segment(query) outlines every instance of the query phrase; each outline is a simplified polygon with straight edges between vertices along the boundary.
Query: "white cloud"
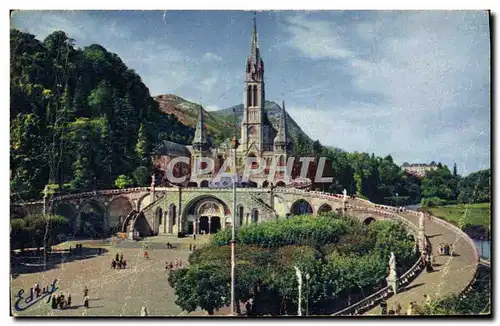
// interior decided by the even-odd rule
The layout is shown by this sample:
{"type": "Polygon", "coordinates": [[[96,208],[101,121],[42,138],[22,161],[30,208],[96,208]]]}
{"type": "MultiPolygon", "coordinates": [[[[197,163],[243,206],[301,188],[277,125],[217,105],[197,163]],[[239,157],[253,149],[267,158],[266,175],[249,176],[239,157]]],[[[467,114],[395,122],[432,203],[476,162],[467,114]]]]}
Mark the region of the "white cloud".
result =
{"type": "Polygon", "coordinates": [[[316,59],[333,58],[333,59],[350,57],[354,54],[348,49],[344,45],[337,26],[333,23],[325,21],[316,21],[306,20],[303,15],[289,16],[287,20],[288,26],[288,30],[292,36],[287,43],[290,46],[295,48],[300,51],[303,55],[316,59]]]}
{"type": "Polygon", "coordinates": [[[211,52],[208,52],[203,55],[203,58],[208,61],[220,61],[224,60],[220,56],[216,54],[211,52]]]}
{"type": "Polygon", "coordinates": [[[334,21],[306,18],[301,14],[288,18],[287,32],[289,36],[288,45],[307,58],[314,60],[323,60],[324,68],[333,72],[335,67],[342,67],[351,78],[352,92],[340,102],[349,104],[338,105],[331,97],[326,102],[315,104],[326,110],[292,108],[300,125],[314,137],[323,142],[349,150],[360,150],[379,153],[387,152],[396,153],[395,158],[403,160],[420,159],[420,161],[446,159],[450,162],[471,159],[456,151],[460,145],[474,143],[484,150],[478,153],[483,161],[489,160],[489,56],[489,37],[487,20],[476,19],[484,13],[456,12],[406,12],[402,13],[374,13],[371,20],[352,21],[342,25],[334,21]],[[370,103],[364,101],[371,98],[370,103]]]}

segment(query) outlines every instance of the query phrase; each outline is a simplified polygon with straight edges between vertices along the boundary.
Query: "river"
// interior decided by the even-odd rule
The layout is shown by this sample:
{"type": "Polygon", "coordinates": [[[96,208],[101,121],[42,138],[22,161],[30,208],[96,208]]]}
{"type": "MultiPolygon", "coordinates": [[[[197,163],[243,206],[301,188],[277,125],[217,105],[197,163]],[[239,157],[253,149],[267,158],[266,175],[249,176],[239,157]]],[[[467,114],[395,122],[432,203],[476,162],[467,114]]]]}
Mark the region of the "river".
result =
{"type": "Polygon", "coordinates": [[[479,253],[481,257],[482,258],[490,260],[491,258],[491,242],[489,241],[484,241],[473,239],[474,242],[479,253]]]}

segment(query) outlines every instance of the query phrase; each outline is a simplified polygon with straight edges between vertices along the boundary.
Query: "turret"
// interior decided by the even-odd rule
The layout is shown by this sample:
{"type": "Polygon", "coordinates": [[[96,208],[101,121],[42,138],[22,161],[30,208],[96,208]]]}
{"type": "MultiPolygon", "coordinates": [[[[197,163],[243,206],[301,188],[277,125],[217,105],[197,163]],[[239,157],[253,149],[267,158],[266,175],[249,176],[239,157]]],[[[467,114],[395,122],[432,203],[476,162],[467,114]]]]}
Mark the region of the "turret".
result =
{"type": "Polygon", "coordinates": [[[204,111],[202,107],[200,106],[197,125],[196,124],[196,129],[194,137],[192,144],[194,149],[197,150],[206,150],[209,146],[208,142],[206,129],[204,123],[204,111]]]}
{"type": "Polygon", "coordinates": [[[287,131],[286,116],[285,105],[284,101],[283,101],[281,110],[278,123],[278,129],[277,134],[274,140],[274,150],[277,151],[286,151],[288,147],[289,143],[288,135],[287,131]]]}

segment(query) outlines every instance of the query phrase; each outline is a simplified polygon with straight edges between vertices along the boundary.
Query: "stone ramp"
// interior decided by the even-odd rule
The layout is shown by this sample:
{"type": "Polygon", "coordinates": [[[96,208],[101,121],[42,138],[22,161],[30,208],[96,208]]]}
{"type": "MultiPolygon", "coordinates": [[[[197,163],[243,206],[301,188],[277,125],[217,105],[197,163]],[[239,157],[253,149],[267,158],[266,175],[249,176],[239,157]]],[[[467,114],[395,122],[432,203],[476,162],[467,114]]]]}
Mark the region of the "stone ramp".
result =
{"type": "MultiPolygon", "coordinates": [[[[414,301],[421,306],[425,304],[424,294],[429,295],[433,299],[461,293],[469,284],[474,279],[477,263],[475,249],[466,239],[454,232],[449,228],[433,220],[425,220],[426,235],[432,246],[432,251],[436,261],[437,265],[434,272],[428,274],[425,270],[400,292],[387,300],[388,310],[394,308],[399,303],[402,307],[405,314],[410,301],[414,301]],[[456,252],[458,256],[453,257],[449,256],[438,256],[439,243],[445,243],[454,244],[456,252]]],[[[416,225],[418,222],[418,218],[410,214],[402,214],[406,218],[416,225]]],[[[378,306],[364,313],[367,315],[380,314],[380,308],[378,306]]]]}

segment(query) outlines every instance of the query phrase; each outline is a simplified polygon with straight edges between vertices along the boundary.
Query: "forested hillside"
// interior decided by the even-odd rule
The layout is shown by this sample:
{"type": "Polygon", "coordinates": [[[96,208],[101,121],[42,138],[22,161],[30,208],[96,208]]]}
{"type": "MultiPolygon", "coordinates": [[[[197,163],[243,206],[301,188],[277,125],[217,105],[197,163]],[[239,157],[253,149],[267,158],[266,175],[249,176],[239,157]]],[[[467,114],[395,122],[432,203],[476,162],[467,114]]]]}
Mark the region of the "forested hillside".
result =
{"type": "Polygon", "coordinates": [[[40,42],[32,35],[11,29],[10,42],[11,59],[10,70],[10,128],[11,194],[14,199],[39,197],[46,184],[51,184],[51,189],[61,188],[76,191],[114,187],[115,180],[121,175],[132,176],[136,185],[146,184],[151,162],[150,153],[155,143],[165,139],[181,143],[189,143],[194,133],[192,128],[182,125],[175,116],[163,114],[159,111],[158,104],[150,95],[149,91],[137,74],[123,63],[119,56],[96,44],[81,49],[74,46],[74,41],[62,31],[56,31],[40,42]]]}
{"type": "MultiPolygon", "coordinates": [[[[174,95],[161,98],[163,113],[139,76],[125,65],[117,55],[96,44],[81,49],[74,46],[74,41],[62,31],[55,31],[41,42],[32,35],[11,29],[10,137],[11,193],[13,201],[30,198],[40,198],[45,185],[50,184],[50,189],[64,192],[147,185],[151,171],[151,151],[156,143],[166,140],[189,145],[194,133],[192,125],[197,116],[197,107],[174,95]],[[186,112],[184,124],[173,114],[180,110],[186,112]]],[[[390,156],[380,157],[367,153],[349,153],[337,148],[325,147],[317,140],[313,142],[288,115],[288,125],[294,142],[293,151],[298,156],[327,157],[331,163],[333,183],[320,185],[321,190],[341,193],[344,188],[350,193],[365,197],[375,202],[396,205],[419,202],[422,197],[465,202],[481,202],[490,200],[490,170],[482,171],[463,178],[440,164],[438,170],[429,173],[423,180],[403,172],[390,156]]],[[[218,142],[232,135],[234,123],[233,109],[229,109],[208,113],[207,126],[218,142]]],[[[265,102],[272,123],[276,122],[279,106],[272,102],[265,102]]],[[[241,106],[235,106],[237,117],[241,115],[241,106]]]]}
{"type": "MultiPolygon", "coordinates": [[[[213,135],[213,145],[217,146],[227,139],[233,136],[235,132],[239,135],[240,131],[240,127],[244,114],[243,104],[239,104],[225,109],[214,111],[205,112],[205,123],[209,134],[213,135]]],[[[160,95],[155,97],[159,104],[160,108],[163,112],[176,115],[179,120],[187,126],[195,127],[197,122],[200,105],[186,100],[179,96],[171,94],[160,95]]],[[[313,142],[288,113],[286,115],[288,134],[290,138],[295,144],[299,144],[298,149],[313,142]]],[[[267,114],[270,123],[276,131],[278,128],[278,121],[281,114],[281,106],[275,102],[271,101],[265,101],[264,110],[267,114]]]]}

